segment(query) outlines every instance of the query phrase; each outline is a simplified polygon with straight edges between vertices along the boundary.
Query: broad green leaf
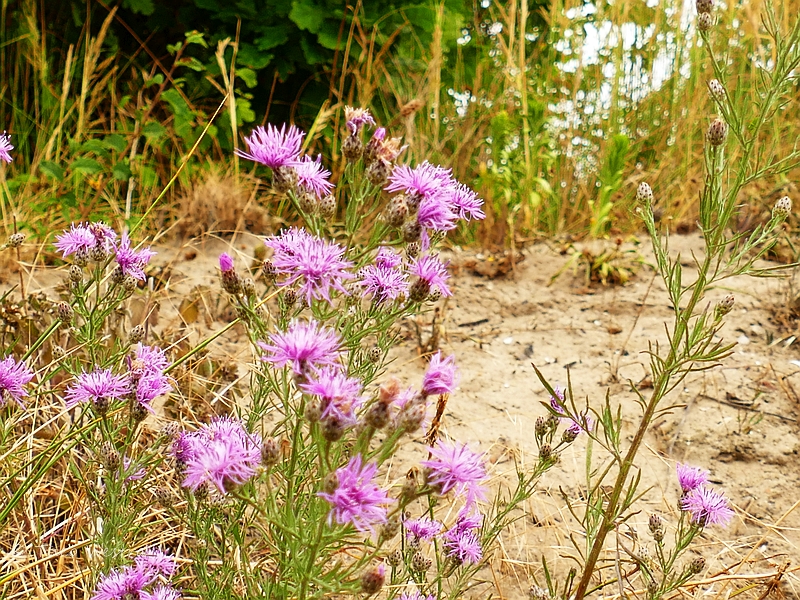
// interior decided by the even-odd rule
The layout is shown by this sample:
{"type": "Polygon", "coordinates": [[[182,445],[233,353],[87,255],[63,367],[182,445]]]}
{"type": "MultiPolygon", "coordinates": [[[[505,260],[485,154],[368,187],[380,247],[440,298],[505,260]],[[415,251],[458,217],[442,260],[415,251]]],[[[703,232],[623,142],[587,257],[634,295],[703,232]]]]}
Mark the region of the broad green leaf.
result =
{"type": "Polygon", "coordinates": [[[110,148],[119,152],[125,151],[127,144],[125,139],[123,135],[117,134],[110,134],[105,137],[103,142],[106,147],[110,148]]]}
{"type": "Polygon", "coordinates": [[[88,174],[95,174],[103,171],[103,167],[97,160],[89,158],[78,158],[69,166],[72,171],[88,174]]]}
{"type": "Polygon", "coordinates": [[[55,180],[59,181],[63,181],[65,172],[64,168],[54,162],[50,161],[42,161],[39,165],[39,170],[48,177],[55,180]]]}
{"type": "Polygon", "coordinates": [[[152,15],[155,9],[153,0],[123,0],[122,6],[132,11],[133,13],[148,16],[152,15]]]}
{"type": "MultiPolygon", "coordinates": [[[[289,29],[288,25],[277,25],[279,26],[266,27],[259,29],[261,35],[253,40],[259,51],[263,51],[272,49],[285,43],[289,38],[289,29]]],[[[248,61],[242,60],[242,52],[240,51],[239,59],[245,64],[257,69],[260,68],[248,61]]]]}
{"type": "Polygon", "coordinates": [[[122,181],[128,180],[131,176],[131,171],[126,161],[122,161],[113,166],[112,172],[113,178],[122,181]]]}
{"type": "Polygon", "coordinates": [[[289,15],[290,20],[294,22],[301,30],[306,30],[315,33],[320,29],[324,19],[324,11],[320,10],[320,7],[302,0],[295,0],[292,4],[292,8],[289,15]]]}
{"type": "Polygon", "coordinates": [[[98,155],[103,156],[107,156],[108,154],[107,150],[104,144],[100,140],[94,139],[88,139],[79,146],[78,150],[84,152],[92,152],[98,155]]]}
{"type": "Polygon", "coordinates": [[[149,142],[154,143],[163,136],[166,132],[166,128],[161,124],[155,121],[149,121],[142,129],[142,133],[149,142]]]}
{"type": "Polygon", "coordinates": [[[247,87],[253,89],[257,84],[257,77],[256,73],[252,69],[246,68],[241,68],[236,70],[236,75],[241,78],[247,87]]]}
{"type": "Polygon", "coordinates": [[[205,40],[203,33],[194,30],[186,33],[185,36],[187,45],[192,44],[198,44],[202,46],[207,48],[208,46],[205,40]]]}

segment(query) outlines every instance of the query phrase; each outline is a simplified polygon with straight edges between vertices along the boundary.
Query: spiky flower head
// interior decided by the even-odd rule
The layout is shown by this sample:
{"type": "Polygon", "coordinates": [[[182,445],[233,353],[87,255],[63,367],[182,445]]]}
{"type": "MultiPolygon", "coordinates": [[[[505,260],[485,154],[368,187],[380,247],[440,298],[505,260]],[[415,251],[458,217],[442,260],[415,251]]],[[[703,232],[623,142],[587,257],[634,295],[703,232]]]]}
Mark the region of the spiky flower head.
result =
{"type": "Polygon", "coordinates": [[[372,297],[377,304],[408,296],[409,286],[406,273],[396,268],[386,267],[375,264],[364,267],[359,271],[357,284],[362,287],[364,295],[372,297]]]}
{"type": "Polygon", "coordinates": [[[285,124],[279,129],[271,124],[268,124],[266,129],[260,126],[253,131],[250,137],[245,139],[250,152],[237,149],[235,153],[239,156],[267,166],[274,170],[283,167],[296,167],[300,165],[299,157],[304,133],[293,125],[287,129],[285,124]]]}
{"type": "Polygon", "coordinates": [[[435,600],[435,596],[431,595],[426,596],[417,590],[409,592],[405,592],[400,595],[399,600],[435,600]]]}
{"type": "Polygon", "coordinates": [[[481,220],[485,218],[485,214],[482,209],[483,201],[474,191],[463,183],[457,182],[450,194],[450,204],[461,220],[470,220],[472,219],[481,220]]]}
{"type": "Polygon", "coordinates": [[[377,464],[373,462],[364,464],[360,454],[351,458],[347,465],[335,470],[336,487],[330,492],[321,492],[317,494],[331,504],[331,510],[328,516],[328,523],[335,521],[341,525],[351,524],[360,532],[373,531],[376,525],[386,522],[387,518],[387,511],[386,506],[392,502],[387,493],[372,481],[377,473],[377,464]]]}
{"type": "Polygon", "coordinates": [[[723,494],[717,492],[707,487],[698,487],[686,494],[681,501],[681,507],[690,514],[691,521],[701,527],[718,524],[724,526],[733,518],[734,513],[723,494]]]}
{"type": "Polygon", "coordinates": [[[704,485],[708,480],[708,471],[695,467],[678,463],[676,467],[677,478],[683,494],[690,492],[704,485]]]}
{"type": "Polygon", "coordinates": [[[777,200],[773,209],[773,217],[784,219],[790,215],[792,210],[792,202],[790,196],[784,196],[777,200]]]}
{"type": "Polygon", "coordinates": [[[70,229],[64,231],[56,237],[55,247],[61,252],[64,257],[74,254],[85,259],[89,257],[93,250],[98,249],[106,253],[115,252],[117,234],[108,226],[100,222],[88,223],[71,224],[70,229]]]}
{"type": "Polygon", "coordinates": [[[301,192],[305,192],[312,195],[317,201],[331,192],[334,186],[329,180],[331,174],[321,163],[321,155],[318,155],[317,159],[315,160],[308,156],[303,156],[299,163],[295,168],[297,175],[297,184],[301,192]]]}
{"type": "Polygon", "coordinates": [[[79,374],[74,383],[68,387],[65,393],[65,405],[67,409],[71,409],[80,403],[91,402],[98,410],[102,411],[107,408],[109,404],[126,396],[130,391],[130,381],[126,375],[116,375],[109,369],[97,370],[92,372],[79,374]]]}
{"type": "Polygon", "coordinates": [[[436,536],[444,528],[441,522],[425,517],[417,519],[407,519],[403,522],[406,532],[406,536],[413,540],[429,540],[436,536]]]}
{"type": "Polygon", "coordinates": [[[382,588],[385,581],[385,565],[382,563],[367,568],[362,574],[361,579],[361,591],[368,596],[375,594],[382,588]]]}
{"type": "Polygon", "coordinates": [[[0,361],[0,407],[4,407],[9,398],[14,401],[20,406],[23,406],[22,399],[29,394],[25,388],[32,379],[34,374],[23,361],[17,362],[13,357],[9,356],[0,361]]]}
{"type": "Polygon", "coordinates": [[[349,132],[354,135],[360,132],[365,125],[371,126],[375,126],[376,122],[370,113],[368,109],[345,106],[345,115],[346,125],[349,132]]]}
{"type": "Polygon", "coordinates": [[[338,365],[323,367],[305,383],[299,386],[303,393],[321,398],[323,410],[319,419],[324,420],[332,416],[346,423],[351,424],[355,422],[354,410],[358,407],[361,401],[360,395],[363,389],[363,384],[359,379],[349,377],[338,365]]]}
{"type": "Polygon", "coordinates": [[[293,321],[285,332],[276,332],[269,337],[270,344],[259,342],[259,346],[267,353],[261,359],[278,367],[290,365],[296,374],[305,376],[313,370],[328,365],[333,366],[339,364],[340,350],[342,343],[341,339],[335,331],[319,325],[316,321],[293,321]]]}
{"type": "Polygon", "coordinates": [[[144,591],[140,593],[139,600],[179,600],[181,597],[181,593],[176,589],[171,586],[163,585],[154,586],[151,591],[144,591]]]}
{"type": "Polygon", "coordinates": [[[637,188],[636,199],[637,202],[645,204],[651,204],[654,198],[652,190],[649,184],[645,182],[641,182],[637,188]]]}
{"type": "Polygon", "coordinates": [[[257,434],[247,432],[240,420],[219,416],[195,432],[188,434],[182,438],[182,458],[185,463],[185,478],[182,485],[194,491],[207,484],[213,484],[223,495],[250,479],[255,473],[261,461],[261,437],[257,434]]]}
{"type": "Polygon", "coordinates": [[[145,588],[154,582],[158,576],[154,573],[142,571],[141,569],[128,566],[113,570],[99,580],[91,600],[127,600],[131,598],[141,598],[141,594],[145,593],[145,588]]]}
{"type": "Polygon", "coordinates": [[[381,247],[378,251],[375,260],[375,265],[382,268],[387,268],[387,269],[399,267],[402,263],[402,258],[388,247],[381,247]]]}
{"type": "Polygon", "coordinates": [[[457,368],[455,364],[455,356],[451,355],[443,359],[440,350],[432,357],[424,377],[422,387],[422,393],[426,395],[434,395],[449,394],[453,392],[457,383],[457,368]]]}
{"type": "Polygon", "coordinates": [[[482,550],[479,539],[475,533],[471,531],[454,532],[451,530],[446,533],[443,547],[446,555],[451,558],[458,564],[477,564],[482,558],[482,550]]]}
{"type": "Polygon", "coordinates": [[[448,263],[442,263],[436,255],[424,255],[413,260],[409,266],[409,270],[410,274],[416,276],[417,280],[413,283],[410,292],[411,300],[419,302],[424,301],[433,288],[438,288],[441,292],[443,296],[448,297],[453,295],[445,282],[450,278],[446,268],[448,263]]]}
{"type": "Polygon", "coordinates": [[[450,490],[455,490],[457,494],[466,496],[467,504],[471,505],[475,500],[481,500],[485,498],[485,489],[482,485],[486,478],[486,473],[483,455],[472,452],[465,444],[457,444],[453,442],[440,440],[435,447],[429,449],[432,459],[421,462],[422,466],[428,468],[427,483],[441,495],[446,495],[450,490]]]}
{"type": "Polygon", "coordinates": [[[722,145],[725,141],[728,131],[728,126],[725,121],[717,117],[709,126],[706,136],[707,141],[713,146],[716,147],[722,145]]]}
{"type": "Polygon", "coordinates": [[[735,296],[732,294],[728,294],[719,300],[715,308],[715,315],[718,319],[730,313],[735,303],[735,296]]]}
{"type": "Polygon", "coordinates": [[[14,150],[14,146],[10,142],[10,136],[4,131],[0,136],[0,160],[10,164],[13,160],[11,153],[12,150],[14,150]]]}
{"type": "Polygon", "coordinates": [[[231,255],[227,253],[222,253],[219,257],[219,263],[220,269],[223,273],[231,271],[234,269],[234,261],[231,255]]]}
{"type": "Polygon", "coordinates": [[[147,248],[136,250],[131,247],[131,243],[127,232],[123,233],[119,244],[116,250],[116,261],[123,274],[137,280],[142,281],[146,281],[146,276],[144,269],[152,258],[156,253],[147,248]]]}
{"type": "Polygon", "coordinates": [[[136,567],[143,572],[148,572],[167,577],[174,575],[177,570],[177,564],[173,556],[157,548],[148,548],[138,554],[134,559],[136,567]]]}

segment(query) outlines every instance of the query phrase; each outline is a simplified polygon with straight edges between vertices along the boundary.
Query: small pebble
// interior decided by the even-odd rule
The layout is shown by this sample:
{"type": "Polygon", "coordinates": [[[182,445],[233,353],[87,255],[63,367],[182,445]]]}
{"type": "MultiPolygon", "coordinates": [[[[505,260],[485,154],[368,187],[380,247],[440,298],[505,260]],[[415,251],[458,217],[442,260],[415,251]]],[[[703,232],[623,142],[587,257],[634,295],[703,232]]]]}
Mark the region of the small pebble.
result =
{"type": "Polygon", "coordinates": [[[742,346],[747,345],[750,343],[750,339],[745,335],[741,335],[737,340],[737,343],[742,346]]]}
{"type": "Polygon", "coordinates": [[[503,342],[505,345],[509,345],[513,343],[513,337],[510,336],[503,339],[503,342]]]}

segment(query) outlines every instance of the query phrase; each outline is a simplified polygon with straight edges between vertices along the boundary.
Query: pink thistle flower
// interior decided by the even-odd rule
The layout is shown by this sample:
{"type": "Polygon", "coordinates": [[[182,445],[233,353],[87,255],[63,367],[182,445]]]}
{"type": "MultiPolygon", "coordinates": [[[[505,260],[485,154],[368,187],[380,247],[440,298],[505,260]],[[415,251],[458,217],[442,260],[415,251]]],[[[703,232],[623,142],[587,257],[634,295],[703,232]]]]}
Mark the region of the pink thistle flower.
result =
{"type": "Polygon", "coordinates": [[[551,396],[550,403],[553,410],[559,415],[566,415],[566,412],[564,408],[565,398],[565,391],[556,386],[554,389],[555,396],[551,396]]]}
{"type": "Polygon", "coordinates": [[[482,550],[479,539],[472,531],[463,531],[459,533],[455,533],[451,530],[444,535],[445,539],[443,546],[446,555],[450,556],[460,564],[477,564],[482,558],[482,550]]]}
{"type": "Polygon", "coordinates": [[[441,495],[445,495],[451,490],[455,490],[457,494],[461,495],[465,494],[469,506],[476,500],[485,498],[485,489],[481,484],[486,480],[486,473],[483,456],[472,452],[465,444],[457,445],[452,442],[440,440],[435,447],[430,449],[430,453],[435,460],[422,461],[421,464],[429,470],[427,477],[427,483],[441,495]]]}
{"type": "Polygon", "coordinates": [[[289,286],[299,282],[298,295],[305,298],[306,303],[310,305],[313,299],[323,299],[333,304],[330,296],[331,288],[347,294],[342,282],[354,276],[348,271],[354,264],[344,258],[345,249],[336,244],[309,235],[301,236],[290,230],[289,233],[293,241],[290,246],[281,234],[265,241],[266,245],[275,249],[272,262],[277,272],[288,275],[287,279],[277,285],[289,286]]]}
{"type": "Polygon", "coordinates": [[[61,252],[64,257],[74,254],[78,256],[87,257],[93,249],[99,248],[108,253],[115,251],[116,234],[112,229],[103,223],[97,222],[76,225],[73,223],[69,229],[56,236],[55,247],[61,252]]]}
{"type": "Polygon", "coordinates": [[[457,216],[448,204],[444,194],[432,194],[422,200],[418,210],[417,221],[421,227],[427,230],[431,229],[435,231],[448,231],[456,228],[456,220],[457,216]]]}
{"type": "Polygon", "coordinates": [[[316,321],[293,321],[286,332],[276,332],[270,336],[271,346],[263,342],[257,342],[261,349],[268,353],[261,360],[269,362],[277,367],[291,365],[294,372],[298,375],[305,375],[311,370],[327,365],[333,366],[339,364],[339,353],[342,342],[338,334],[331,329],[320,326],[316,321]]]}
{"type": "Polygon", "coordinates": [[[701,527],[718,524],[724,526],[728,524],[733,517],[734,513],[723,494],[718,493],[707,487],[699,487],[691,491],[682,498],[681,503],[682,509],[690,513],[691,521],[701,527]]]}
{"type": "Polygon", "coordinates": [[[159,585],[154,587],[151,591],[142,591],[139,596],[139,600],[179,600],[181,596],[180,592],[171,586],[159,585]]]}
{"type": "Polygon", "coordinates": [[[136,386],[134,394],[135,399],[138,403],[152,414],[156,414],[152,406],[152,401],[158,397],[169,393],[173,389],[169,377],[161,373],[146,373],[136,380],[136,386]]]}
{"type": "Polygon", "coordinates": [[[134,561],[137,568],[143,572],[170,577],[177,571],[177,564],[172,556],[157,548],[151,548],[145,550],[135,557],[134,561]]]}
{"type": "Polygon", "coordinates": [[[11,151],[14,150],[14,146],[10,142],[10,136],[4,131],[0,136],[0,160],[10,164],[13,160],[13,158],[11,155],[11,151]]]}
{"type": "Polygon", "coordinates": [[[331,416],[351,424],[355,422],[354,411],[361,402],[360,395],[364,387],[359,379],[348,377],[338,365],[323,367],[306,383],[300,385],[300,390],[307,394],[320,397],[323,403],[323,411],[320,417],[323,420],[331,416]]]}
{"type": "Polygon", "coordinates": [[[129,367],[133,373],[162,373],[169,365],[169,361],[162,349],[156,346],[143,345],[140,341],[134,348],[134,359],[130,362],[129,367]]]}
{"type": "Polygon", "coordinates": [[[23,406],[22,399],[29,394],[25,388],[32,379],[34,374],[24,363],[15,361],[13,357],[9,356],[0,361],[0,407],[4,407],[9,398],[13,400],[21,407],[23,406]]]}
{"type": "Polygon", "coordinates": [[[298,186],[302,189],[318,198],[320,198],[330,193],[334,187],[332,183],[328,180],[331,174],[321,163],[321,155],[317,155],[319,157],[315,160],[307,156],[303,157],[300,162],[295,168],[298,179],[298,186]]]}
{"type": "Polygon", "coordinates": [[[261,460],[261,438],[256,434],[248,433],[240,421],[228,418],[217,418],[193,434],[189,434],[184,440],[191,448],[186,452],[185,471],[185,478],[182,485],[194,491],[199,487],[207,483],[215,485],[221,494],[225,494],[232,489],[243,484],[255,474],[261,460]]]}
{"type": "Polygon", "coordinates": [[[450,189],[454,184],[450,170],[429,163],[425,161],[412,169],[406,165],[400,165],[396,166],[389,177],[389,184],[385,189],[390,192],[404,192],[408,194],[417,194],[425,199],[434,195],[442,193],[444,189],[450,189]]]}
{"type": "Polygon", "coordinates": [[[232,271],[234,268],[234,261],[232,257],[227,253],[222,253],[219,257],[219,263],[220,269],[223,273],[232,271]]]}
{"type": "Polygon", "coordinates": [[[105,406],[126,396],[130,391],[130,383],[126,375],[114,375],[109,368],[104,370],[96,370],[90,373],[81,373],[77,378],[76,382],[69,386],[65,394],[65,405],[67,409],[71,409],[80,403],[91,402],[97,406],[105,406]]]}
{"type": "Polygon", "coordinates": [[[268,123],[267,128],[258,126],[252,133],[250,137],[245,139],[250,152],[245,152],[238,149],[235,152],[238,156],[267,166],[274,170],[280,167],[296,167],[301,163],[298,159],[301,149],[302,140],[305,134],[293,125],[287,129],[285,124],[279,129],[268,123]]]}
{"type": "Polygon", "coordinates": [[[386,522],[387,518],[387,512],[386,505],[392,502],[387,493],[374,483],[373,479],[377,472],[377,464],[373,462],[362,466],[362,458],[360,454],[351,458],[347,465],[336,470],[335,474],[338,483],[336,489],[330,493],[321,492],[317,494],[333,506],[327,518],[330,525],[334,520],[341,525],[350,523],[358,530],[362,532],[374,530],[375,525],[386,522]]]}
{"type": "Polygon", "coordinates": [[[122,475],[128,474],[125,478],[125,482],[128,483],[132,481],[138,481],[143,479],[146,474],[146,469],[142,467],[136,468],[136,465],[126,455],[122,460],[121,471],[122,475]]]}
{"type": "Polygon", "coordinates": [[[345,116],[347,129],[354,135],[358,133],[365,125],[374,126],[376,123],[368,109],[360,108],[354,108],[347,106],[345,108],[345,116]]]}
{"type": "Polygon", "coordinates": [[[390,269],[398,267],[402,264],[402,258],[396,253],[388,247],[381,247],[378,251],[375,260],[375,265],[381,268],[390,269]]]}
{"type": "Polygon", "coordinates": [[[418,277],[418,282],[420,282],[430,290],[434,288],[438,288],[443,296],[448,297],[452,295],[450,290],[446,283],[449,277],[446,267],[449,263],[443,264],[438,258],[438,256],[427,255],[423,255],[412,262],[409,268],[410,274],[418,277]]]}
{"type": "Polygon", "coordinates": [[[129,598],[139,598],[145,587],[153,583],[156,578],[155,574],[143,572],[137,568],[126,567],[112,571],[100,579],[91,600],[121,600],[129,598]]]}
{"type": "Polygon", "coordinates": [[[168,393],[172,390],[171,379],[163,372],[170,363],[162,350],[155,346],[148,346],[138,343],[135,348],[133,360],[129,356],[127,360],[134,391],[134,399],[149,412],[154,413],[151,403],[157,397],[168,393]]]}
{"type": "Polygon", "coordinates": [[[123,274],[130,276],[139,281],[146,281],[146,276],[144,270],[150,260],[156,253],[147,248],[142,249],[137,251],[131,248],[130,240],[127,234],[123,232],[119,246],[116,249],[116,260],[123,274]]]}
{"type": "Polygon", "coordinates": [[[457,213],[459,218],[465,220],[469,220],[473,219],[480,220],[485,218],[485,214],[482,209],[483,204],[483,200],[478,197],[477,193],[472,190],[463,183],[457,183],[450,193],[449,202],[453,211],[457,213]]]}
{"type": "Polygon", "coordinates": [[[406,534],[408,538],[418,540],[429,540],[436,536],[441,531],[443,527],[442,523],[426,517],[418,519],[408,519],[404,520],[404,526],[406,530],[406,534]]]}
{"type": "Polygon", "coordinates": [[[409,290],[409,285],[406,274],[398,269],[381,267],[376,264],[363,267],[358,274],[360,280],[356,283],[362,287],[365,296],[372,296],[375,302],[379,304],[384,302],[406,297],[409,290]]]}
{"type": "Polygon", "coordinates": [[[436,600],[435,596],[431,595],[425,596],[417,590],[412,591],[414,592],[408,593],[404,593],[400,595],[399,600],[436,600]]]}
{"type": "Polygon", "coordinates": [[[451,355],[442,360],[441,350],[437,352],[431,359],[423,380],[422,391],[424,395],[436,395],[449,394],[453,392],[456,386],[457,380],[457,368],[455,364],[455,356],[451,355]]]}
{"type": "Polygon", "coordinates": [[[676,469],[679,484],[683,494],[690,492],[706,484],[708,480],[708,471],[698,468],[678,463],[676,469]]]}

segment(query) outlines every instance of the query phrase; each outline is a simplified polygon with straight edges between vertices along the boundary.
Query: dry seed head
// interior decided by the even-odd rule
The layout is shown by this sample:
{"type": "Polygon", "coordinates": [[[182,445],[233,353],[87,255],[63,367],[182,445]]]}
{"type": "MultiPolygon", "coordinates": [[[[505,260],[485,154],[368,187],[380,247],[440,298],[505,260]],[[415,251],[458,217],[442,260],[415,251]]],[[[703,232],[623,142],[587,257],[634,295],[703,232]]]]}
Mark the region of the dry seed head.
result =
{"type": "Polygon", "coordinates": [[[652,203],[654,196],[651,188],[649,184],[645,182],[641,182],[637,188],[636,197],[637,202],[642,203],[648,204],[652,203]]]}
{"type": "Polygon", "coordinates": [[[719,317],[726,315],[731,311],[733,307],[735,302],[735,298],[733,294],[728,294],[718,301],[715,311],[718,318],[719,317]]]}
{"type": "Polygon", "coordinates": [[[405,251],[406,255],[410,259],[416,258],[420,254],[421,250],[421,246],[420,242],[411,242],[406,245],[405,251]]]}
{"type": "Polygon", "coordinates": [[[69,273],[69,280],[74,283],[80,283],[83,279],[83,275],[81,267],[75,264],[70,266],[68,273],[69,273]]]}
{"type": "Polygon", "coordinates": [[[698,14],[697,23],[698,29],[701,31],[709,31],[713,27],[714,23],[714,17],[709,13],[706,12],[698,14]]]}
{"type": "Polygon", "coordinates": [[[63,358],[66,354],[66,352],[64,348],[60,346],[57,345],[52,347],[52,351],[53,359],[55,360],[59,360],[63,358]]]}
{"type": "Polygon", "coordinates": [[[773,210],[773,216],[780,218],[784,218],[788,217],[791,213],[792,209],[792,201],[788,196],[784,196],[779,199],[775,204],[773,210]]]}
{"type": "Polygon", "coordinates": [[[405,198],[403,195],[399,195],[392,198],[387,207],[385,217],[388,224],[394,227],[401,227],[409,212],[405,198]]]}
{"type": "Polygon", "coordinates": [[[104,262],[108,257],[108,253],[104,247],[98,245],[91,249],[90,253],[90,257],[93,262],[100,263],[104,262]]]}
{"type": "Polygon", "coordinates": [[[713,79],[708,82],[709,91],[713,99],[721,99],[725,97],[725,89],[721,82],[717,79],[713,79]]]}
{"type": "Polygon", "coordinates": [[[437,288],[432,289],[427,298],[428,303],[436,303],[441,299],[442,295],[441,289],[437,288]]]}
{"type": "Polygon", "coordinates": [[[295,289],[291,288],[287,288],[283,294],[283,300],[285,305],[287,309],[292,307],[296,303],[297,299],[297,293],[295,289]]]}
{"type": "Polygon", "coordinates": [[[696,0],[696,6],[698,14],[709,13],[713,12],[713,0],[696,0]]]}
{"type": "Polygon", "coordinates": [[[143,325],[139,324],[133,327],[132,327],[129,333],[129,341],[132,345],[142,341],[145,336],[145,329],[143,325]]]}
{"type": "Polygon", "coordinates": [[[276,465],[280,459],[280,443],[274,438],[268,438],[262,443],[261,454],[261,460],[263,465],[269,467],[276,465]]]}
{"type": "Polygon", "coordinates": [[[297,173],[293,167],[277,167],[273,172],[272,184],[276,192],[283,194],[296,187],[298,180],[297,173]]]}
{"type": "Polygon", "coordinates": [[[412,557],[411,565],[413,570],[420,572],[427,572],[432,565],[431,559],[427,558],[420,552],[416,552],[412,557]]]}
{"type": "Polygon", "coordinates": [[[382,351],[379,346],[374,346],[368,349],[368,358],[371,363],[375,364],[379,363],[382,357],[382,351]]]}
{"type": "Polygon", "coordinates": [[[727,136],[728,130],[727,124],[721,118],[716,118],[709,126],[706,136],[708,142],[713,146],[719,146],[723,144],[727,136]]]}
{"type": "Polygon", "coordinates": [[[328,194],[320,199],[318,202],[318,206],[320,213],[324,216],[329,218],[335,215],[337,206],[336,199],[332,194],[328,194]]]}
{"type": "Polygon", "coordinates": [[[59,320],[64,323],[70,323],[74,316],[74,312],[71,306],[66,302],[61,301],[56,306],[56,313],[59,320]]]}
{"type": "Polygon", "coordinates": [[[372,595],[378,592],[383,586],[385,579],[385,569],[382,563],[371,567],[364,571],[361,577],[361,591],[368,595],[372,595]]]}
{"type": "Polygon", "coordinates": [[[265,260],[262,265],[262,271],[264,275],[266,280],[270,283],[274,283],[277,278],[277,270],[274,264],[270,260],[265,260]]]}
{"type": "Polygon", "coordinates": [[[341,151],[343,155],[348,162],[356,162],[361,158],[364,152],[364,145],[360,138],[355,134],[350,134],[343,142],[341,151]]]}
{"type": "Polygon", "coordinates": [[[647,589],[648,593],[651,597],[655,597],[658,592],[660,586],[659,585],[655,580],[650,580],[647,584],[647,589]]]}
{"type": "Polygon", "coordinates": [[[688,567],[688,571],[689,571],[693,574],[697,574],[703,571],[705,567],[705,560],[702,556],[698,556],[692,560],[688,567]]]}
{"type": "Polygon", "coordinates": [[[132,276],[126,275],[122,282],[122,287],[125,294],[129,296],[134,292],[137,286],[137,282],[132,276]]]}
{"type": "Polygon", "coordinates": [[[243,293],[247,297],[255,296],[256,290],[255,283],[253,279],[249,277],[243,279],[241,284],[243,293]]]}
{"type": "Polygon", "coordinates": [[[299,194],[297,199],[299,207],[303,212],[311,214],[316,212],[317,208],[317,201],[314,195],[306,191],[304,191],[299,194]]]}
{"type": "Polygon", "coordinates": [[[12,248],[17,248],[21,246],[24,242],[26,237],[24,233],[18,232],[9,236],[7,243],[7,247],[12,248]]]}

